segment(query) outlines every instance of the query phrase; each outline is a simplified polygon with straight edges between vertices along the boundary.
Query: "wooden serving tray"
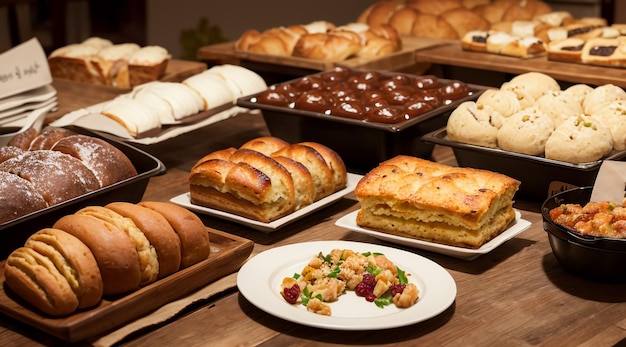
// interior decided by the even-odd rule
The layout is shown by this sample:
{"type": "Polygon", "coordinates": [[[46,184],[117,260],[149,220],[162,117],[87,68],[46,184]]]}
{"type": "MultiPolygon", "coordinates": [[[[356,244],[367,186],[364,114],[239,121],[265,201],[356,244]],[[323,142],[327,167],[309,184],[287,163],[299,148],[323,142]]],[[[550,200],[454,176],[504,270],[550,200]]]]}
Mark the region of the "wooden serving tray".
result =
{"type": "Polygon", "coordinates": [[[15,319],[69,342],[76,342],[100,335],[148,313],[167,303],[185,296],[198,289],[222,277],[238,270],[252,252],[254,242],[250,240],[213,229],[208,228],[211,245],[211,253],[207,260],[184,269],[127,295],[113,299],[104,299],[97,307],[79,312],[66,317],[58,318],[47,317],[11,293],[4,282],[4,260],[0,262],[0,312],[15,319]]]}
{"type": "Polygon", "coordinates": [[[204,61],[209,61],[220,64],[232,64],[241,65],[243,61],[272,65],[282,66],[319,71],[324,71],[339,66],[354,68],[395,71],[401,70],[416,64],[414,53],[417,51],[431,47],[449,44],[454,41],[429,38],[421,38],[409,36],[404,36],[402,39],[402,48],[400,51],[376,58],[353,58],[337,62],[332,62],[296,57],[288,57],[250,52],[244,52],[235,50],[235,41],[200,47],[197,52],[199,60],[204,61]]]}

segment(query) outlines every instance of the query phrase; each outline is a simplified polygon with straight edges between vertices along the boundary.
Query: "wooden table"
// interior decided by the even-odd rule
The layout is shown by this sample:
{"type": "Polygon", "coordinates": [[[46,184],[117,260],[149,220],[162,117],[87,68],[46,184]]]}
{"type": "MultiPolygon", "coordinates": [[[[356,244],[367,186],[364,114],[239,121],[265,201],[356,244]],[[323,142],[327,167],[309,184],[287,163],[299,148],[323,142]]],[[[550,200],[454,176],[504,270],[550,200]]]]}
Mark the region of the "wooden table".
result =
{"type": "Polygon", "coordinates": [[[560,81],[571,83],[584,83],[592,85],[614,84],[626,89],[626,69],[605,67],[563,62],[551,61],[545,56],[523,59],[487,53],[463,51],[459,41],[445,45],[434,46],[427,49],[416,51],[416,62],[437,64],[443,68],[442,74],[451,78],[451,68],[461,68],[475,71],[476,81],[463,80],[467,82],[472,82],[487,85],[494,72],[505,74],[502,80],[508,80],[509,76],[533,71],[547,74],[560,81]]]}
{"type": "MultiPolygon", "coordinates": [[[[449,271],[457,285],[457,297],[452,306],[432,319],[408,326],[382,331],[336,331],[313,328],[276,318],[252,305],[234,288],[205,302],[195,305],[167,323],[141,331],[120,344],[126,346],[172,345],[251,346],[331,346],[374,345],[397,346],[421,345],[474,346],[492,345],[505,346],[569,346],[573,345],[606,346],[626,342],[626,285],[601,284],[580,278],[563,270],[554,258],[542,225],[538,203],[519,201],[515,203],[523,218],[533,223],[529,229],[491,252],[471,261],[467,261],[405,247],[395,246],[431,259],[449,271]]],[[[145,200],[166,200],[187,190],[188,171],[191,164],[208,152],[228,146],[237,146],[252,138],[268,134],[262,117],[257,114],[247,113],[146,148],[163,160],[168,169],[166,174],[152,178],[144,195],[145,200]]],[[[349,240],[391,245],[333,225],[338,218],[360,207],[352,194],[336,203],[273,233],[262,233],[237,224],[205,216],[201,216],[207,226],[253,240],[255,244],[253,254],[276,246],[316,240],[349,240]]],[[[41,346],[66,345],[61,341],[6,317],[0,316],[0,346],[41,346]]],[[[80,107],[80,100],[91,102],[104,96],[98,88],[83,88],[77,94],[63,83],[56,83],[60,103],[80,107]]],[[[454,157],[448,148],[436,147],[433,160],[454,164],[454,157]]]]}

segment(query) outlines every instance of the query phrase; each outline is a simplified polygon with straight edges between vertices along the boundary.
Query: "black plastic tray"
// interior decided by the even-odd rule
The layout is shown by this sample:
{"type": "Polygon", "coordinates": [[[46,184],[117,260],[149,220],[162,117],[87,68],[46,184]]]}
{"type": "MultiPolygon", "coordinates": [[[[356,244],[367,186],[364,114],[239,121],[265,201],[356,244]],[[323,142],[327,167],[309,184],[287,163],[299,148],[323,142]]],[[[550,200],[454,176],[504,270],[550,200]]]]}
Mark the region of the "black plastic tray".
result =
{"type": "Polygon", "coordinates": [[[484,147],[450,140],[447,136],[446,127],[422,135],[421,139],[425,142],[451,147],[453,151],[459,166],[483,169],[498,172],[519,180],[521,184],[516,196],[535,201],[542,201],[565,189],[588,186],[593,185],[603,160],[620,160],[626,157],[626,151],[615,151],[605,158],[592,162],[577,164],[554,160],[539,156],[517,153],[495,148],[484,147]]]}
{"type": "Polygon", "coordinates": [[[137,171],[138,175],[80,196],[7,222],[0,224],[0,259],[5,259],[11,251],[23,245],[27,238],[39,229],[53,225],[56,220],[65,215],[74,213],[81,208],[90,205],[103,205],[116,201],[126,201],[135,203],[141,201],[150,178],[165,172],[166,168],[159,159],[143,151],[104,135],[97,134],[81,128],[67,127],[75,132],[103,139],[118,148],[131,160],[137,171]]]}
{"type": "MultiPolygon", "coordinates": [[[[261,92],[238,99],[237,105],[243,107],[251,109],[260,109],[271,135],[292,143],[307,141],[319,142],[333,149],[341,156],[350,172],[359,173],[364,173],[375,167],[381,162],[401,154],[410,155],[430,159],[434,145],[419,140],[422,135],[446,125],[450,114],[460,103],[477,99],[488,87],[482,86],[467,84],[470,94],[451,103],[437,108],[412,119],[393,124],[387,124],[371,122],[286,107],[257,103],[256,99],[261,92]]],[[[379,72],[383,75],[402,75],[404,73],[379,72]]],[[[293,83],[302,78],[298,78],[284,83],[293,83]]],[[[440,78],[440,82],[448,82],[451,80],[440,78]]],[[[415,77],[415,75],[404,74],[415,77]]]]}

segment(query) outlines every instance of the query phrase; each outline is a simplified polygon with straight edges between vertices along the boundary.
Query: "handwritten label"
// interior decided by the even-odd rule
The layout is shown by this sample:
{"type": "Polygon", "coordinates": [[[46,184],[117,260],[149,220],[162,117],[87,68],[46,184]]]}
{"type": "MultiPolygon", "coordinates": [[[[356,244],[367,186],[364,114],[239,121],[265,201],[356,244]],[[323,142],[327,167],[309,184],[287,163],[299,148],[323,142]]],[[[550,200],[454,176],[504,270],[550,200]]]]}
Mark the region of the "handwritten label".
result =
{"type": "Polygon", "coordinates": [[[0,99],[44,86],[45,85],[52,83],[52,79],[46,55],[38,39],[34,38],[19,45],[0,55],[0,99]]]}

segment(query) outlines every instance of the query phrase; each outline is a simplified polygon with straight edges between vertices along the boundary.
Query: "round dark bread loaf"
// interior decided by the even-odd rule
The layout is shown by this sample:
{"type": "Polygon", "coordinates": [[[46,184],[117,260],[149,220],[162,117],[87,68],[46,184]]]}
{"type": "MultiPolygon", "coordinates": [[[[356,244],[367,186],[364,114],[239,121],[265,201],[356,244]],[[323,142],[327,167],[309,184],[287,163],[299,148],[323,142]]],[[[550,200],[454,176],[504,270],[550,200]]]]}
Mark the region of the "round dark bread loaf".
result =
{"type": "Polygon", "coordinates": [[[95,137],[77,134],[65,137],[59,140],[51,149],[55,151],[59,151],[70,155],[78,159],[82,162],[93,172],[100,182],[101,187],[105,187],[123,180],[137,175],[137,171],[128,157],[118,148],[103,140],[95,137]]]}
{"type": "Polygon", "coordinates": [[[39,210],[48,207],[47,202],[31,182],[20,177],[12,173],[0,171],[0,223],[4,223],[9,221],[39,210]]]}
{"type": "Polygon", "coordinates": [[[32,150],[0,163],[0,171],[10,172],[30,181],[43,197],[50,206],[90,192],[100,188],[100,184],[93,172],[88,168],[79,160],[69,155],[57,151],[41,150],[32,150]]]}

